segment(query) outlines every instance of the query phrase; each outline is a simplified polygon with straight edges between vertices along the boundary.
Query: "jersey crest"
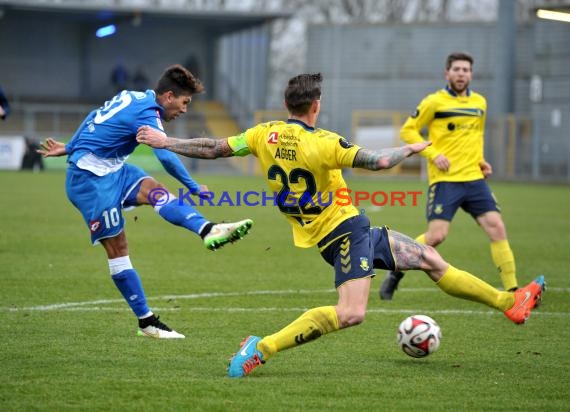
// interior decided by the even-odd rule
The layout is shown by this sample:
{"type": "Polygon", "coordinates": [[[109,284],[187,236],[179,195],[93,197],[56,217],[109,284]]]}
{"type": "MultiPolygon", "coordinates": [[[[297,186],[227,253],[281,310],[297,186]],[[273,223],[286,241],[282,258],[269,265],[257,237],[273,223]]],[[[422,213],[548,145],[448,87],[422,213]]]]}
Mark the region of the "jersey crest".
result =
{"type": "Polygon", "coordinates": [[[362,270],[366,271],[370,270],[368,259],[367,257],[360,257],[360,266],[362,270]]]}
{"type": "Polygon", "coordinates": [[[355,145],[348,141],[344,138],[340,137],[342,138],[339,138],[339,143],[342,148],[347,149],[354,147],[354,146],[355,145]]]}

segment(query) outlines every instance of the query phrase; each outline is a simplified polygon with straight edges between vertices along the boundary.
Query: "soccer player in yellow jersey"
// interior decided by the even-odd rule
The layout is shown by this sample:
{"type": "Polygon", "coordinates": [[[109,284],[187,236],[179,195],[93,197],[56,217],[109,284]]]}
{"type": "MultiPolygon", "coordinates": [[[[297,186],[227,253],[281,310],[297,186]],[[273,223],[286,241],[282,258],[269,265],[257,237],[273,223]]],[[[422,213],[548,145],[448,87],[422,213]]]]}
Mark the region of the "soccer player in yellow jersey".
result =
{"type": "MultiPolygon", "coordinates": [[[[426,213],[428,224],[427,231],[416,238],[417,242],[435,247],[444,241],[448,234],[451,221],[459,207],[471,215],[489,237],[492,260],[498,269],[505,290],[516,290],[518,286],[515,268],[515,260],[507,238],[506,229],[496,201],[485,179],[492,174],[492,166],[485,161],[483,154],[484,133],[487,104],[483,96],[469,89],[472,73],[473,59],[469,54],[456,52],[447,56],[445,76],[448,83],[445,88],[427,96],[407,120],[400,131],[400,136],[406,143],[416,143],[424,140],[420,133],[424,127],[428,127],[428,138],[433,144],[421,153],[428,161],[428,177],[429,185],[426,213]]],[[[405,274],[401,271],[389,271],[380,288],[380,299],[391,300],[400,280],[405,274]]]]}
{"type": "Polygon", "coordinates": [[[423,151],[430,143],[424,141],[376,152],[354,145],[335,133],[315,128],[320,109],[322,75],[318,74],[303,74],[290,79],[285,92],[285,104],[289,113],[288,120],[260,124],[239,135],[221,139],[204,138],[188,139],[170,138],[149,128],[140,128],[137,137],[138,142],[191,157],[206,158],[252,155],[257,157],[271,190],[276,191],[278,207],[292,226],[295,245],[299,247],[311,247],[316,245],[325,261],[334,268],[338,301],[335,306],[324,306],[310,309],[284,328],[266,337],[250,336],[243,341],[238,352],[231,359],[227,372],[230,377],[243,377],[279,352],[314,340],[325,334],[359,324],[364,320],[374,268],[384,268],[394,270],[421,269],[446,293],[453,296],[482,303],[499,310],[515,323],[524,323],[541,298],[544,282],[542,276],[516,292],[499,291],[480,279],[447,263],[433,247],[421,244],[402,234],[384,227],[370,226],[369,218],[343,199],[339,201],[339,190],[346,194],[347,187],[340,170],[348,167],[378,170],[390,168],[411,155],[423,151]]]}

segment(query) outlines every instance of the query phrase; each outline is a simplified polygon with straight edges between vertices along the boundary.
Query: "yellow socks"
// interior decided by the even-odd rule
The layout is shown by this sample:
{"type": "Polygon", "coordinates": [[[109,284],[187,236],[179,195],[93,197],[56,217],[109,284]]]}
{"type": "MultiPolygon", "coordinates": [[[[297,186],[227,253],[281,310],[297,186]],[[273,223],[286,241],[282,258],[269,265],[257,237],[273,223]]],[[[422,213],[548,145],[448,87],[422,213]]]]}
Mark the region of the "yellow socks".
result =
{"type": "Polygon", "coordinates": [[[516,270],[514,256],[509,244],[508,240],[503,240],[490,243],[492,259],[495,265],[499,269],[499,273],[505,290],[509,290],[518,286],[516,275],[516,270]]]}
{"type": "MultiPolygon", "coordinates": [[[[504,288],[507,291],[518,287],[518,284],[516,276],[516,268],[514,256],[509,244],[508,240],[501,240],[501,241],[490,242],[491,254],[494,265],[498,268],[500,277],[504,288]]],[[[415,238],[416,242],[423,244],[426,244],[425,232],[415,238]]]]}
{"type": "Polygon", "coordinates": [[[487,283],[467,272],[458,269],[450,265],[448,269],[437,284],[444,292],[452,296],[481,303],[504,312],[506,310],[512,307],[514,303],[514,294],[510,292],[505,292],[497,290],[487,283]]]}
{"type": "Polygon", "coordinates": [[[337,314],[334,306],[325,306],[311,309],[304,313],[298,318],[275,334],[265,337],[259,342],[257,347],[263,354],[264,361],[268,359],[276,353],[283,350],[303,344],[316,339],[325,334],[339,330],[339,323],[337,314]]]}

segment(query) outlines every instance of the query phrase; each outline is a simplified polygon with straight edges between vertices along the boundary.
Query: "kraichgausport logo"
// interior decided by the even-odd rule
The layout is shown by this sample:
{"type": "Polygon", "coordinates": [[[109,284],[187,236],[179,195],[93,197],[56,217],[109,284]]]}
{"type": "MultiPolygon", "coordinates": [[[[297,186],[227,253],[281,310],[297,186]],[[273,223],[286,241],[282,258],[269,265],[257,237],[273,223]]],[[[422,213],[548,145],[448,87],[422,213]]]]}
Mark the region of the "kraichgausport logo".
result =
{"type": "Polygon", "coordinates": [[[381,191],[370,192],[366,191],[356,191],[346,188],[340,188],[333,192],[315,192],[312,196],[306,192],[283,191],[277,192],[256,191],[234,192],[223,191],[221,194],[208,191],[193,194],[185,188],[179,188],[177,196],[173,196],[162,188],[155,188],[149,194],[148,199],[150,204],[154,206],[162,206],[168,203],[176,201],[179,205],[187,204],[191,206],[202,206],[206,205],[213,206],[264,206],[299,207],[306,209],[312,207],[327,207],[334,203],[341,207],[353,205],[357,207],[366,202],[370,202],[373,206],[418,206],[418,196],[422,195],[422,191],[391,191],[387,192],[381,191]],[[197,196],[196,200],[192,199],[192,195],[197,196]]]}

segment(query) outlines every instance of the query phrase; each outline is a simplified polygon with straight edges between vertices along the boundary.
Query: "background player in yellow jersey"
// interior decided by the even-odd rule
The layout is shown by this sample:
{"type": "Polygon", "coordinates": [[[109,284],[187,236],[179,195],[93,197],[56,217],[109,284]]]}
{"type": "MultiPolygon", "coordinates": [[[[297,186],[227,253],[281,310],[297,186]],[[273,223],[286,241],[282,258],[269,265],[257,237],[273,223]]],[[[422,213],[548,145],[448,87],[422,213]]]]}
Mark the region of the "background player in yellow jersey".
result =
{"type": "Polygon", "coordinates": [[[221,139],[201,138],[187,140],[172,138],[145,127],[139,129],[137,140],[157,148],[164,148],[189,157],[212,158],[252,154],[257,157],[271,190],[278,192],[278,207],[292,226],[295,245],[299,247],[318,246],[323,259],[335,269],[335,285],[339,295],[337,306],[324,306],[310,309],[284,328],[266,337],[250,336],[243,341],[239,350],[231,360],[227,371],[230,377],[243,377],[279,352],[316,339],[325,334],[359,324],[364,320],[374,268],[423,270],[445,292],[453,296],[482,303],[502,311],[515,323],[524,323],[541,297],[545,278],[541,277],[516,292],[499,291],[471,274],[451,266],[432,247],[420,244],[403,234],[381,227],[371,227],[369,219],[352,205],[336,196],[338,191],[347,187],[341,172],[342,168],[353,167],[377,170],[390,168],[409,156],[425,149],[430,144],[424,141],[377,152],[355,146],[334,132],[315,128],[321,105],[320,101],[322,76],[318,74],[302,74],[291,79],[285,91],[285,104],[289,113],[288,120],[260,124],[239,135],[221,139]]]}
{"type": "MultiPolygon", "coordinates": [[[[456,52],[449,55],[446,60],[445,77],[448,83],[446,87],[424,98],[417,108],[407,120],[400,131],[400,136],[407,144],[424,141],[420,133],[424,127],[428,127],[428,138],[433,144],[421,153],[428,161],[428,179],[429,185],[426,213],[428,224],[427,232],[417,237],[416,242],[435,247],[444,241],[448,235],[450,224],[459,206],[472,216],[489,237],[492,259],[499,272],[505,290],[516,290],[518,286],[515,269],[515,260],[507,238],[506,229],[495,199],[485,179],[492,174],[492,166],[485,161],[483,152],[485,123],[487,106],[485,98],[468,88],[472,77],[473,58],[469,54],[456,52]]],[[[389,271],[380,288],[380,299],[391,300],[399,282],[404,275],[403,271],[389,271]]]]}

